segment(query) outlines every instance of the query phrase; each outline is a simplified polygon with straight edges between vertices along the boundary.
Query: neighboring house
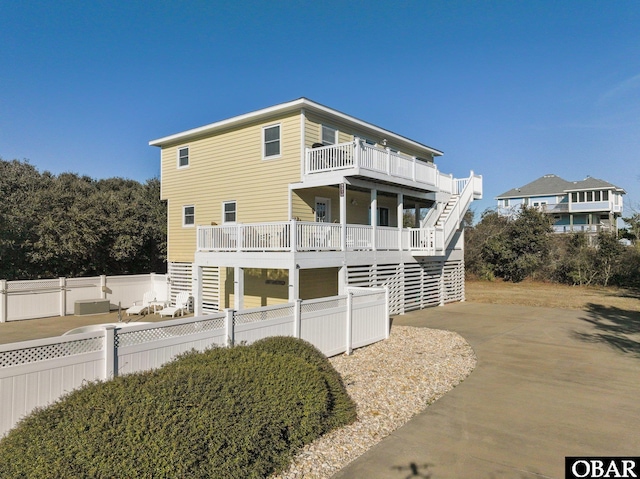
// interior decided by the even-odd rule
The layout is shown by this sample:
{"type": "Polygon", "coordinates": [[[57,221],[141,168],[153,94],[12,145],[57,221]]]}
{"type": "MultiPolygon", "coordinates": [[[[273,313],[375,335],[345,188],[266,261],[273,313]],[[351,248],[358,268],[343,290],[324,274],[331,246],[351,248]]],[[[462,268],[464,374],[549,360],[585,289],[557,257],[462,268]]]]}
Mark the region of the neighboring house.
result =
{"type": "Polygon", "coordinates": [[[617,218],[622,214],[624,189],[602,180],[590,177],[580,181],[567,181],[553,174],[549,174],[519,188],[512,189],[496,197],[498,204],[498,214],[505,216],[516,215],[523,206],[535,207],[548,214],[553,218],[553,231],[560,233],[579,232],[596,233],[602,230],[611,230],[615,231],[617,218]]]}
{"type": "Polygon", "coordinates": [[[302,98],[151,141],[149,145],[161,147],[161,197],[168,202],[168,271],[173,295],[182,290],[192,290],[196,314],[233,307],[237,309],[337,295],[347,286],[389,286],[392,313],[464,299],[464,268],[462,218],[472,200],[482,198],[482,179],[471,172],[468,178],[456,179],[439,171],[433,160],[443,152],[307,99],[302,98]],[[415,224],[405,228],[402,219],[409,214],[415,224]]]}

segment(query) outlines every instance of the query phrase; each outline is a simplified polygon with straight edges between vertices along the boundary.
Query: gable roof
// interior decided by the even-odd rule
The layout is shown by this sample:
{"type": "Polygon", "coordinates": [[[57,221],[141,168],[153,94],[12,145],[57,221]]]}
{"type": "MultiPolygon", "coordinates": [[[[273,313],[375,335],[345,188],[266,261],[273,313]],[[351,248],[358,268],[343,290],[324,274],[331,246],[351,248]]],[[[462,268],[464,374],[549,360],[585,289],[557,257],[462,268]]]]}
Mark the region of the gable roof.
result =
{"type": "Polygon", "coordinates": [[[161,147],[169,144],[185,141],[231,127],[281,114],[303,109],[331,115],[357,127],[374,132],[381,136],[423,151],[434,156],[442,156],[443,152],[403,136],[315,102],[303,97],[298,99],[234,117],[150,141],[148,145],[161,147]]]}
{"type": "Polygon", "coordinates": [[[586,179],[572,182],[563,179],[553,174],[547,174],[521,187],[511,189],[496,197],[496,199],[515,198],[519,198],[537,196],[560,195],[573,191],[596,190],[614,190],[623,194],[627,193],[622,189],[608,182],[596,178],[588,177],[586,179]]]}

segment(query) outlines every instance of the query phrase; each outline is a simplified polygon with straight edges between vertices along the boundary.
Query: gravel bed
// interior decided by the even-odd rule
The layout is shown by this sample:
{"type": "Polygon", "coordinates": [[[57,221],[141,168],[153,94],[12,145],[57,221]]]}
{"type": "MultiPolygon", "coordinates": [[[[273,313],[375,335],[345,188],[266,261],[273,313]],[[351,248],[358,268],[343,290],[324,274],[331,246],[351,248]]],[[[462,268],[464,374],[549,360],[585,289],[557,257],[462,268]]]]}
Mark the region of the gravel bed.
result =
{"type": "Polygon", "coordinates": [[[476,363],[475,354],[466,341],[458,334],[447,331],[401,326],[393,326],[389,339],[354,351],[351,356],[341,355],[330,359],[331,363],[342,376],[349,394],[357,405],[358,420],[352,424],[331,432],[303,448],[295,458],[289,470],[276,477],[280,479],[317,479],[330,477],[454,387],[470,374],[476,363]]]}

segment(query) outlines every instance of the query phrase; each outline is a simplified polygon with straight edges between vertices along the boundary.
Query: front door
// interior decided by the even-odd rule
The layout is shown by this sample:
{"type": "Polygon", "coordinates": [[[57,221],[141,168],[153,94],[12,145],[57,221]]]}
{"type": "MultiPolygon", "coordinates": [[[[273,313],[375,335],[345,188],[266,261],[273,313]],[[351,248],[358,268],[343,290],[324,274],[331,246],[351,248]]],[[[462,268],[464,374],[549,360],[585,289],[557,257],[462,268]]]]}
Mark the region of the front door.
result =
{"type": "Polygon", "coordinates": [[[331,203],[329,198],[316,197],[315,204],[315,222],[331,223],[331,203]]]}

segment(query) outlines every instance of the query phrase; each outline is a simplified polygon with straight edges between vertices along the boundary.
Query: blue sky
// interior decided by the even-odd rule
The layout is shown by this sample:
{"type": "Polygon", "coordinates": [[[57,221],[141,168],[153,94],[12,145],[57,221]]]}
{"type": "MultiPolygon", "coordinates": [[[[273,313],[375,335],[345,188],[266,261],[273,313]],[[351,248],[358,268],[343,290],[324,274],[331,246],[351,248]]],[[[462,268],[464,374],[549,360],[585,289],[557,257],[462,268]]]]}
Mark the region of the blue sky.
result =
{"type": "Polygon", "coordinates": [[[551,172],[571,181],[594,176],[626,189],[625,212],[630,204],[640,210],[640,1],[331,1],[155,1],[0,1],[0,158],[27,159],[41,171],[74,172],[96,178],[119,176],[143,181],[159,175],[159,149],[147,145],[150,140],[303,96],[445,151],[437,163],[442,171],[464,178],[472,170],[484,176],[484,199],[473,206],[477,213],[495,205],[494,196],[551,172]]]}

